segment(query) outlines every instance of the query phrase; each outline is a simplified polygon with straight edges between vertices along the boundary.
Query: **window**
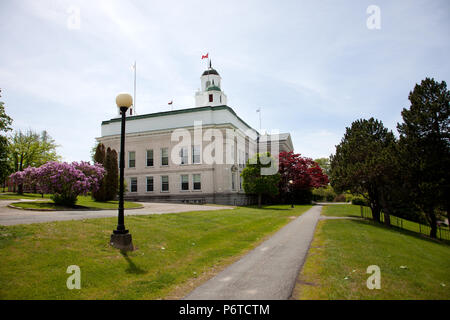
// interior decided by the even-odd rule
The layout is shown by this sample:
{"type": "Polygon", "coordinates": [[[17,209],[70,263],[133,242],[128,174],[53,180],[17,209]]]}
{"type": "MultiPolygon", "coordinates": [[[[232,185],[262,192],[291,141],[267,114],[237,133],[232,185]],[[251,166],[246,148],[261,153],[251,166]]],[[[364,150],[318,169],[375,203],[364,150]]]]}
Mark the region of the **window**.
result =
{"type": "Polygon", "coordinates": [[[161,176],[161,191],[169,191],[169,177],[167,176],[161,176]]]}
{"type": "Polygon", "coordinates": [[[189,176],[187,175],[181,175],[181,190],[189,190],[189,176]]]}
{"type": "Polygon", "coordinates": [[[209,86],[210,88],[211,82],[210,81],[207,81],[205,87],[205,91],[209,86]]]}
{"type": "Polygon", "coordinates": [[[232,172],[232,177],[231,175],[232,181],[232,190],[236,190],[236,184],[235,177],[236,179],[235,175],[235,174],[236,173],[232,172]]]}
{"type": "Polygon", "coordinates": [[[146,178],[147,192],[151,192],[154,191],[154,181],[153,177],[148,177],[146,178]]]}
{"type": "Polygon", "coordinates": [[[167,165],[169,164],[168,155],[168,148],[162,148],[161,151],[161,165],[167,165]]]}
{"type": "Polygon", "coordinates": [[[201,190],[201,175],[199,174],[193,174],[193,190],[201,190]]]}
{"type": "Polygon", "coordinates": [[[194,145],[192,148],[192,163],[197,164],[201,163],[200,162],[200,154],[201,150],[200,145],[194,145]]]}
{"type": "Polygon", "coordinates": [[[182,147],[180,150],[180,164],[188,164],[188,148],[186,147],[182,147]]]}
{"type": "Polygon", "coordinates": [[[154,159],[153,150],[151,149],[149,150],[147,150],[146,155],[146,166],[153,166],[154,164],[154,159]]]}
{"type": "Polygon", "coordinates": [[[133,192],[137,192],[137,179],[136,177],[132,177],[131,179],[130,177],[130,191],[133,192]]]}
{"type": "Polygon", "coordinates": [[[247,151],[245,154],[245,160],[244,167],[246,165],[249,159],[249,154],[247,151]]]}
{"type": "Polygon", "coordinates": [[[211,94],[209,94],[209,102],[213,102],[213,95],[211,94]]]}
{"type": "Polygon", "coordinates": [[[128,155],[129,155],[129,163],[128,167],[130,168],[134,168],[136,164],[135,155],[135,151],[130,151],[128,155]]]}

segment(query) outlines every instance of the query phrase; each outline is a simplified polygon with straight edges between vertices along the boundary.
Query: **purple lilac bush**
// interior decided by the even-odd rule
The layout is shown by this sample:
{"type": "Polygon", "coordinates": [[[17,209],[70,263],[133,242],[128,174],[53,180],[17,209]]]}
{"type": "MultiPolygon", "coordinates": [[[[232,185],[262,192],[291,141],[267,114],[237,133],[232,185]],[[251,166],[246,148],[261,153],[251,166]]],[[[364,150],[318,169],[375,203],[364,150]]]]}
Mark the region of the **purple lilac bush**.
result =
{"type": "Polygon", "coordinates": [[[55,203],[68,206],[74,206],[77,200],[78,195],[82,194],[85,195],[89,192],[95,192],[99,187],[105,173],[105,170],[102,165],[97,163],[92,165],[88,162],[81,161],[69,163],[63,162],[49,162],[37,168],[33,167],[29,167],[22,171],[16,172],[10,176],[11,181],[16,184],[22,184],[26,187],[40,193],[45,193],[52,194],[52,199],[55,203]]]}

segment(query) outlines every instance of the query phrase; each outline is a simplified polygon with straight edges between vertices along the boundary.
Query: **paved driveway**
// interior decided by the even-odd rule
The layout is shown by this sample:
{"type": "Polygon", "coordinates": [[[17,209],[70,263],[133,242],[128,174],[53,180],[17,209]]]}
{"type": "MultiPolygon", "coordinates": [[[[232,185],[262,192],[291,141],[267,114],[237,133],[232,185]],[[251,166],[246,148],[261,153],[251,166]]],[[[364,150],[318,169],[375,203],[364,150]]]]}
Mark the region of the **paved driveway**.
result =
{"type": "MultiPolygon", "coordinates": [[[[37,223],[53,221],[70,220],[79,220],[92,218],[113,217],[117,216],[117,209],[111,210],[102,210],[62,211],[34,211],[14,209],[6,206],[9,204],[20,200],[0,200],[0,225],[11,225],[37,223]]],[[[219,206],[197,205],[185,204],[163,203],[155,203],[141,202],[144,208],[138,209],[125,209],[125,216],[134,215],[139,215],[160,214],[193,211],[201,211],[227,209],[232,209],[232,206],[219,206]]]]}
{"type": "Polygon", "coordinates": [[[291,298],[297,276],[304,263],[321,212],[322,206],[315,206],[284,227],[274,235],[235,263],[231,265],[211,279],[195,289],[184,298],[191,300],[283,300],[291,298]]]}

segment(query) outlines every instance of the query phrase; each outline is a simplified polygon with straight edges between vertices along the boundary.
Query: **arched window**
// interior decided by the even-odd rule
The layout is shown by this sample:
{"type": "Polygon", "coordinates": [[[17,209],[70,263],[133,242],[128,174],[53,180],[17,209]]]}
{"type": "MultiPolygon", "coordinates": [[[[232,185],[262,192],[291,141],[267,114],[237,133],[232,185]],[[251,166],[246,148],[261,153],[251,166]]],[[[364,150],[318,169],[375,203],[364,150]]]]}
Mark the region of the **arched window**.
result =
{"type": "Polygon", "coordinates": [[[210,88],[211,82],[209,80],[206,82],[205,88],[206,90],[209,86],[210,88]]]}

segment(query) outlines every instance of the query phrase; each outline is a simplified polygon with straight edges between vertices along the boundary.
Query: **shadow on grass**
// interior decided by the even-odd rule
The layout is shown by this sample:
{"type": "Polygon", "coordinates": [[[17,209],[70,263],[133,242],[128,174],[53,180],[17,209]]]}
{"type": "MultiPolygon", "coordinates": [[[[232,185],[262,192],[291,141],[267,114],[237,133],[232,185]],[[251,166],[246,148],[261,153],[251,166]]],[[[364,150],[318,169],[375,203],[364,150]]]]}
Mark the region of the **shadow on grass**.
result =
{"type": "Polygon", "coordinates": [[[450,245],[450,241],[445,239],[439,240],[441,239],[434,239],[424,234],[419,233],[409,230],[400,228],[393,225],[389,226],[386,225],[381,223],[374,222],[373,220],[369,219],[362,219],[360,220],[352,219],[353,222],[361,224],[368,224],[378,228],[380,228],[393,232],[397,232],[401,233],[405,235],[412,236],[418,239],[429,241],[434,243],[441,244],[450,245]]]}
{"type": "Polygon", "coordinates": [[[120,251],[121,254],[127,262],[129,266],[128,267],[126,270],[127,273],[138,274],[146,274],[147,272],[147,271],[140,268],[134,263],[125,251],[120,251]]]}
{"type": "Polygon", "coordinates": [[[260,207],[260,208],[256,205],[250,205],[245,207],[247,207],[247,208],[263,210],[277,211],[283,211],[292,210],[292,208],[290,206],[286,208],[281,208],[273,207],[270,205],[260,207]]]}

